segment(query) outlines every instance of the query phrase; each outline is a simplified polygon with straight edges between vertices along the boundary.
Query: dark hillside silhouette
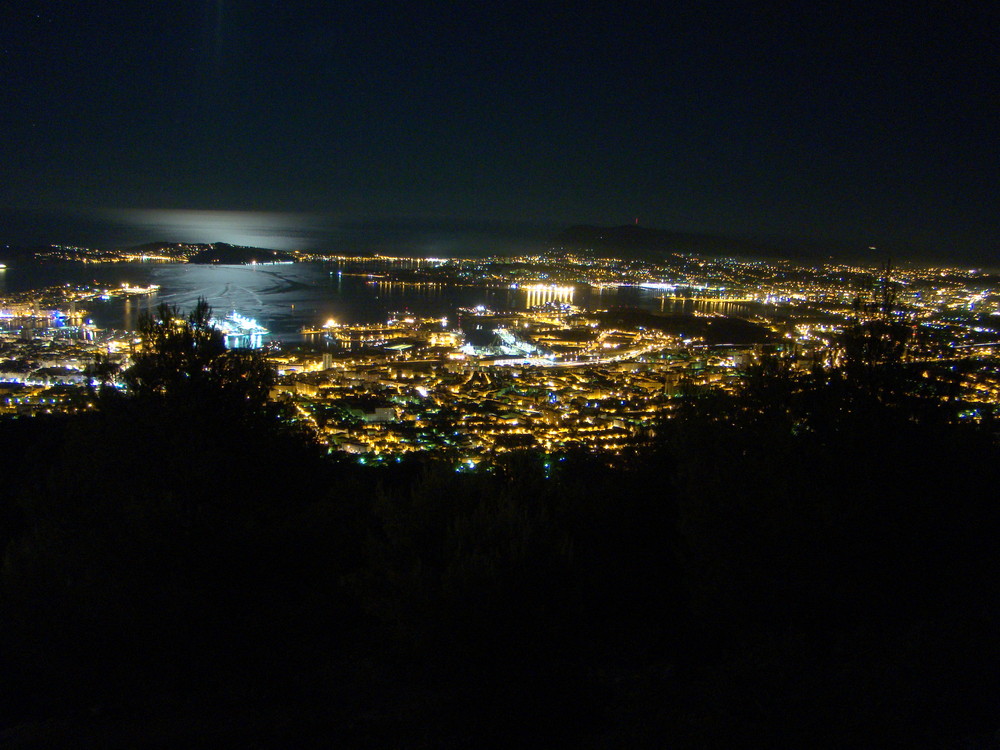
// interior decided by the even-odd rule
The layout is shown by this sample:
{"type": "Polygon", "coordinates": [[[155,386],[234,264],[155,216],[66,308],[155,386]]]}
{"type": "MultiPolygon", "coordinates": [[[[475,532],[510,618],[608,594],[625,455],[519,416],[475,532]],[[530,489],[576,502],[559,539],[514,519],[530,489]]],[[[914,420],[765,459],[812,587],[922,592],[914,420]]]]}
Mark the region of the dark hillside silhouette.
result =
{"type": "Polygon", "coordinates": [[[748,373],[740,395],[691,398],[649,445],[612,461],[582,453],[552,456],[514,451],[495,466],[466,473],[430,456],[371,470],[333,459],[270,412],[255,394],[266,377],[253,358],[221,368],[230,357],[193,314],[185,323],[168,310],[143,324],[146,342],[126,393],[105,392],[99,412],[71,418],[0,422],[0,455],[5,481],[0,588],[0,726],[4,743],[19,747],[180,745],[506,747],[534,742],[589,747],[731,747],[992,746],[1000,688],[1000,563],[994,551],[1000,525],[994,490],[1000,477],[993,426],[957,422],[949,402],[871,386],[889,376],[818,366],[803,375],[777,358],[748,373]]]}

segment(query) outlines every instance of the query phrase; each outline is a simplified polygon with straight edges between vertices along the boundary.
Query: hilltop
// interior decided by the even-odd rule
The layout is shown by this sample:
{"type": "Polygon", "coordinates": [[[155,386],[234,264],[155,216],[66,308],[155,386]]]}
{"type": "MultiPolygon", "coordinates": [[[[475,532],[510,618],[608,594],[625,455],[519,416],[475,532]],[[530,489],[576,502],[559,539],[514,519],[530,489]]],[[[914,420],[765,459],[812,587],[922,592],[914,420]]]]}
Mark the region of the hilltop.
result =
{"type": "Polygon", "coordinates": [[[196,264],[217,264],[234,265],[260,263],[291,262],[295,260],[294,256],[285,252],[274,250],[230,245],[226,243],[214,243],[190,257],[188,262],[196,264]]]}
{"type": "Polygon", "coordinates": [[[691,253],[709,256],[749,256],[761,258],[783,258],[812,256],[819,252],[818,248],[798,244],[794,246],[758,241],[752,239],[703,233],[679,232],[635,225],[608,226],[586,225],[575,225],[564,230],[550,239],[551,246],[577,250],[588,250],[611,256],[650,258],[668,253],[691,253]]]}

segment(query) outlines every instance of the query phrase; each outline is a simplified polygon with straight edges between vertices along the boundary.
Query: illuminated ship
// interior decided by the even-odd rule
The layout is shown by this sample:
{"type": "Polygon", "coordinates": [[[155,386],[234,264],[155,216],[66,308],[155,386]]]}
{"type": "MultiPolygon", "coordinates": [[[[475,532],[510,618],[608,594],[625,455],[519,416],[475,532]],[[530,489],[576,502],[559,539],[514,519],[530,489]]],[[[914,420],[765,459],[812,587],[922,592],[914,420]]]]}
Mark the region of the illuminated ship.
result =
{"type": "Polygon", "coordinates": [[[160,286],[156,284],[152,284],[145,286],[131,285],[127,283],[122,283],[121,287],[117,290],[117,293],[123,296],[136,296],[149,295],[157,292],[160,288],[160,286]]]}
{"type": "Polygon", "coordinates": [[[581,308],[564,301],[556,300],[550,300],[539,304],[535,305],[530,308],[530,312],[536,313],[562,315],[578,314],[583,311],[581,308]]]}
{"type": "Polygon", "coordinates": [[[223,334],[227,348],[260,348],[263,344],[263,337],[270,332],[253,319],[233,311],[222,320],[214,318],[209,321],[210,325],[218,330],[223,334]]]}

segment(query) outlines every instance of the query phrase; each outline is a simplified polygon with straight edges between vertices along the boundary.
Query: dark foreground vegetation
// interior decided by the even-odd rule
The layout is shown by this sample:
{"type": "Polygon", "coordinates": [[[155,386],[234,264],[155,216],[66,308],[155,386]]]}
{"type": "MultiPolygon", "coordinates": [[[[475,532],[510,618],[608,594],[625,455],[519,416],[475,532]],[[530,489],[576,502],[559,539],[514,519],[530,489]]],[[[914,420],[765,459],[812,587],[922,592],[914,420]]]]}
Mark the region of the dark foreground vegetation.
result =
{"type": "Polygon", "coordinates": [[[0,592],[0,744],[12,747],[93,747],[188,746],[434,748],[546,746],[585,747],[993,747],[1000,724],[1000,521],[996,430],[987,414],[974,425],[958,424],[941,393],[923,394],[883,351],[881,367],[792,378],[778,362],[748,378],[741,398],[691,399],[689,412],[665,425],[653,444],[610,465],[586,455],[511,454],[495,468],[468,474],[427,459],[371,470],[336,461],[286,427],[263,404],[263,374],[252,356],[187,358],[177,351],[215,346],[196,322],[184,342],[152,324],[146,336],[161,336],[159,359],[140,360],[129,399],[105,392],[99,412],[69,419],[31,419],[0,424],[2,578],[0,592]],[[172,377],[156,369],[169,359],[172,377]]]}

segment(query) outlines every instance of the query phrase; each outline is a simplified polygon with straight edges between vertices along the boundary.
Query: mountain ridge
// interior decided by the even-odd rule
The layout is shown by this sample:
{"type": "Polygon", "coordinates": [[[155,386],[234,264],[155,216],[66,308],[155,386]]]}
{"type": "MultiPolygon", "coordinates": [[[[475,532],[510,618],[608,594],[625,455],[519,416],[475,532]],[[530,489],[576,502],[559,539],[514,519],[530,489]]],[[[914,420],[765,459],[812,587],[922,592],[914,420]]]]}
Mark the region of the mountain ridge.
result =
{"type": "Polygon", "coordinates": [[[828,252],[813,243],[799,243],[771,242],[720,234],[674,231],[636,225],[603,226],[590,224],[577,224],[563,230],[549,240],[552,245],[576,249],[647,256],[668,253],[692,253],[716,256],[731,255],[764,258],[811,258],[828,252]]]}

